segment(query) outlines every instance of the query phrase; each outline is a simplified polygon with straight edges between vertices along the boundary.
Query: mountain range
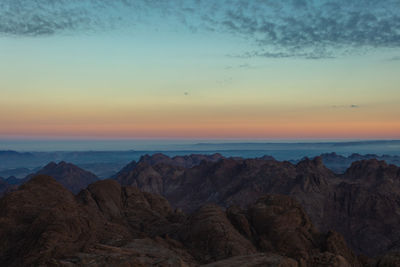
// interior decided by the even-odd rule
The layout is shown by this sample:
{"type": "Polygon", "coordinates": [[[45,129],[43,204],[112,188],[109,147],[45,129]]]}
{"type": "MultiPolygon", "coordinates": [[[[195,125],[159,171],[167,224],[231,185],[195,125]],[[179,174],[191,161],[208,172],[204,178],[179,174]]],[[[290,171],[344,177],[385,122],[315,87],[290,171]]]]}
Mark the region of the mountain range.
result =
{"type": "Polygon", "coordinates": [[[121,173],[114,178],[122,185],[133,185],[144,191],[162,195],[171,202],[172,207],[180,208],[190,213],[206,203],[215,203],[224,207],[236,205],[244,208],[266,194],[281,194],[291,196],[302,204],[316,226],[320,231],[327,231],[333,229],[344,235],[345,239],[356,252],[372,256],[376,256],[398,246],[400,238],[400,168],[375,159],[354,162],[348,170],[342,175],[335,174],[323,164],[321,156],[313,159],[305,159],[296,164],[267,159],[222,159],[216,162],[204,161],[199,165],[190,168],[157,162],[158,155],[151,160],[147,159],[139,161],[131,171],[121,173]]]}
{"type": "MultiPolygon", "coordinates": [[[[69,255],[75,254],[73,264],[83,265],[93,257],[99,263],[105,260],[102,251],[109,256],[114,249],[131,260],[126,245],[140,236],[145,238],[149,248],[164,249],[165,244],[154,237],[172,238],[179,248],[178,258],[188,266],[203,264],[214,266],[231,266],[240,262],[277,261],[290,262],[273,266],[396,266],[400,257],[400,206],[400,167],[375,159],[356,161],[342,174],[337,174],[323,164],[324,155],[311,159],[306,158],[295,164],[287,161],[279,162],[268,156],[254,159],[226,158],[219,154],[170,157],[162,154],[153,154],[131,162],[109,180],[99,181],[95,175],[69,163],[50,163],[41,170],[23,179],[18,190],[14,180],[0,179],[0,190],[7,192],[1,200],[4,205],[1,209],[7,210],[8,205],[16,205],[15,209],[36,216],[25,209],[32,204],[31,208],[40,210],[42,206],[35,207],[34,201],[58,201],[47,198],[47,183],[57,188],[70,200],[56,208],[60,221],[65,216],[77,216],[78,221],[82,219],[81,211],[73,213],[72,209],[83,209],[94,218],[102,217],[100,225],[117,222],[127,228],[116,227],[115,239],[126,232],[132,233],[134,225],[137,236],[121,243],[113,243],[112,248],[91,249],[89,255],[77,254],[88,247],[71,245],[71,251],[55,256],[51,253],[44,258],[62,264],[72,264],[69,255]],[[143,209],[162,203],[163,208],[158,207],[158,214],[163,209],[170,211],[167,215],[146,220],[140,216],[131,220],[135,222],[126,226],[127,205],[134,210],[131,214],[148,214],[154,211],[137,211],[138,205],[129,206],[125,190],[132,190],[149,198],[143,209]],[[229,245],[215,241],[200,241],[202,237],[216,234],[221,219],[224,226],[221,234],[234,233],[232,239],[227,240],[229,245]],[[301,210],[302,226],[307,225],[307,230],[302,229],[300,237],[291,234],[297,230],[283,228],[297,222],[296,211],[279,212],[280,209],[301,210]],[[257,215],[266,220],[260,227],[252,214],[259,204],[264,213],[257,215]],[[218,250],[230,248],[236,241],[246,247],[226,254],[218,250]],[[196,234],[186,232],[207,225],[201,220],[209,221],[212,226],[196,234]],[[170,220],[173,230],[160,234],[160,225],[169,225],[165,220],[170,220]],[[100,196],[93,193],[100,183],[107,192],[100,196]],[[310,259],[321,257],[326,260],[325,265],[319,265],[310,259]],[[331,235],[337,244],[326,245],[326,238],[331,235]],[[91,191],[93,201],[81,199],[91,191]],[[264,234],[267,221],[269,227],[276,227],[264,234]],[[327,249],[332,246],[340,249],[340,253],[327,249]],[[219,243],[209,251],[209,242],[219,243]],[[285,221],[270,217],[284,215],[285,221]],[[158,224],[157,228],[145,230],[154,223],[158,224]],[[118,194],[108,192],[115,187],[118,194]],[[19,195],[16,199],[9,200],[12,195],[19,195]],[[264,207],[264,203],[270,203],[273,207],[264,207]],[[87,211],[89,201],[93,210],[87,211]],[[309,245],[303,244],[304,240],[311,241],[309,245]],[[26,200],[19,205],[17,199],[26,200]],[[74,208],[68,210],[70,203],[74,208]],[[160,248],[159,241],[163,244],[160,248]]],[[[3,247],[11,250],[0,257],[4,260],[20,250],[13,242],[38,242],[30,240],[24,240],[20,235],[20,240],[15,237],[3,237],[8,240],[3,247]]],[[[7,220],[18,213],[9,213],[0,211],[0,222],[9,227],[25,223],[25,219],[8,224],[7,220]]],[[[98,232],[87,234],[92,245],[114,242],[97,239],[98,232]]],[[[41,228],[36,234],[40,239],[46,231],[41,228]]],[[[57,228],[59,232],[55,236],[63,235],[62,230],[57,228]]],[[[66,229],[77,227],[65,225],[66,229]]],[[[33,256],[33,262],[40,260],[33,256]]],[[[41,223],[48,223],[45,218],[41,223]]],[[[6,235],[7,230],[0,235],[6,235]]],[[[178,251],[175,246],[172,251],[178,251]]]]}
{"type": "Polygon", "coordinates": [[[393,141],[387,143],[384,149],[373,150],[375,154],[367,154],[371,152],[368,148],[373,144],[360,142],[352,143],[350,147],[344,143],[288,143],[284,144],[280,143],[262,144],[264,143],[255,143],[245,149],[247,146],[231,147],[227,144],[222,144],[209,147],[209,150],[198,150],[204,146],[199,145],[191,146],[182,150],[158,151],[137,151],[133,150],[121,151],[62,151],[32,152],[0,151],[0,177],[6,177],[14,176],[17,178],[23,178],[32,173],[36,172],[50,162],[71,162],[80,167],[93,173],[102,180],[113,176],[132,160],[138,161],[143,155],[150,154],[154,155],[160,152],[169,157],[186,157],[190,154],[205,155],[211,155],[217,153],[225,157],[259,158],[266,155],[271,156],[280,161],[289,161],[293,163],[299,162],[306,156],[312,158],[316,156],[321,155],[326,166],[337,173],[342,173],[355,161],[374,158],[380,160],[384,160],[388,163],[400,166],[400,156],[397,151],[392,151],[399,145],[393,141]],[[325,153],[328,151],[334,151],[337,153],[325,153]]]}
{"type": "Polygon", "coordinates": [[[171,208],[167,200],[158,195],[142,192],[135,187],[121,186],[114,180],[99,181],[82,190],[78,195],[74,195],[49,176],[38,175],[23,185],[16,191],[8,194],[0,200],[0,261],[6,266],[181,266],[309,266],[361,266],[362,262],[346,245],[344,239],[336,232],[319,233],[315,228],[299,203],[288,196],[276,195],[267,195],[261,198],[244,210],[235,206],[225,211],[216,205],[205,205],[190,215],[171,208]]]}

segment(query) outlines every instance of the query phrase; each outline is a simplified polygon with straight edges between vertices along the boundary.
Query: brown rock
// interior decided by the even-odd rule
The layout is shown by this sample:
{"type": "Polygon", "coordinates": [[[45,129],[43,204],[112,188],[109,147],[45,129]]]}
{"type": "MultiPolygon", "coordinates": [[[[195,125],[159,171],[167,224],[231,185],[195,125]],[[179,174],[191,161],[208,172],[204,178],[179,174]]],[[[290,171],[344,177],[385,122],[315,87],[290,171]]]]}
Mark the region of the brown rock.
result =
{"type": "Polygon", "coordinates": [[[202,265],[202,267],[229,267],[233,266],[250,267],[260,266],[267,267],[298,267],[298,263],[294,260],[289,258],[278,255],[270,254],[258,253],[260,254],[254,254],[242,256],[238,256],[208,264],[206,265],[202,265]]]}
{"type": "Polygon", "coordinates": [[[87,243],[91,241],[92,237],[90,232],[95,231],[92,227],[91,219],[78,206],[72,194],[66,189],[52,178],[47,176],[36,176],[27,183],[21,186],[20,190],[10,193],[0,200],[0,261],[6,266],[22,266],[40,264],[44,263],[48,258],[57,257],[71,252],[77,250],[83,249],[87,243]]]}
{"type": "Polygon", "coordinates": [[[213,205],[206,205],[201,208],[190,217],[188,222],[184,227],[185,229],[181,235],[183,243],[191,249],[193,255],[200,261],[205,263],[228,258],[234,256],[252,254],[256,252],[256,248],[251,243],[251,242],[239,234],[229,221],[225,213],[220,207],[213,205]]]}
{"type": "Polygon", "coordinates": [[[185,260],[181,259],[180,253],[191,262],[195,262],[187,252],[178,249],[174,250],[165,248],[166,245],[173,248],[177,243],[171,242],[154,246],[154,253],[150,256],[146,256],[142,259],[133,255],[147,253],[143,247],[143,251],[133,250],[128,246],[136,236],[142,238],[169,230],[168,225],[172,224],[162,214],[168,214],[168,209],[164,210],[166,204],[157,196],[145,195],[134,188],[122,188],[114,181],[100,181],[90,186],[88,190],[84,190],[76,197],[52,178],[47,176],[36,176],[17,190],[0,199],[0,260],[5,266],[58,265],[85,264],[89,262],[98,262],[100,266],[111,264],[123,266],[130,263],[133,267],[137,262],[146,264],[159,252],[174,258],[185,266],[185,260]],[[135,222],[140,221],[145,226],[143,232],[135,222]],[[70,258],[78,260],[69,261],[70,258]],[[150,204],[147,199],[152,200],[150,204]]]}
{"type": "Polygon", "coordinates": [[[380,257],[376,264],[376,267],[393,267],[400,266],[400,252],[396,250],[395,250],[385,254],[384,256],[380,257]]]}
{"type": "Polygon", "coordinates": [[[34,174],[29,175],[22,181],[25,182],[33,177],[39,175],[44,175],[51,176],[73,193],[76,194],[81,190],[86,188],[90,184],[95,182],[99,179],[92,173],[82,169],[75,165],[63,161],[57,164],[53,162],[50,163],[40,170],[34,174]]]}
{"type": "Polygon", "coordinates": [[[312,225],[310,220],[300,205],[295,201],[289,197],[281,195],[270,195],[260,199],[253,205],[249,208],[249,220],[260,238],[259,245],[263,251],[268,251],[279,252],[286,256],[297,259],[308,259],[310,252],[314,253],[314,251],[317,247],[317,232],[312,225]]]}
{"type": "MultiPolygon", "coordinates": [[[[215,262],[216,266],[242,265],[249,266],[358,266],[358,261],[347,247],[340,235],[333,233],[321,234],[316,230],[298,202],[287,196],[271,195],[264,196],[248,209],[233,207],[227,209],[211,204],[205,205],[189,216],[178,210],[173,210],[163,197],[146,192],[141,192],[137,187],[121,186],[114,180],[99,181],[91,185],[76,196],[51,177],[41,175],[35,177],[15,191],[0,199],[0,262],[5,266],[159,266],[197,266],[201,263],[210,263],[215,262]]],[[[218,166],[224,168],[229,167],[233,173],[237,167],[231,160],[218,166]]]]}
{"type": "MultiPolygon", "coordinates": [[[[279,162],[272,159],[221,159],[217,162],[205,161],[191,168],[186,168],[170,164],[171,160],[164,157],[161,164],[156,160],[142,169],[138,168],[118,178],[121,183],[136,185],[142,190],[152,193],[159,193],[168,199],[174,208],[180,208],[187,212],[192,212],[207,203],[215,203],[224,207],[235,205],[244,208],[266,194],[281,194],[288,195],[296,199],[304,208],[318,230],[323,231],[333,230],[344,236],[347,243],[358,253],[374,256],[384,253],[394,246],[400,238],[400,168],[393,165],[389,165],[382,161],[370,160],[354,162],[344,175],[337,175],[324,166],[320,157],[313,159],[305,159],[295,165],[288,162],[279,162]]],[[[229,212],[229,217],[235,227],[247,237],[251,231],[247,227],[242,215],[229,212]]]]}

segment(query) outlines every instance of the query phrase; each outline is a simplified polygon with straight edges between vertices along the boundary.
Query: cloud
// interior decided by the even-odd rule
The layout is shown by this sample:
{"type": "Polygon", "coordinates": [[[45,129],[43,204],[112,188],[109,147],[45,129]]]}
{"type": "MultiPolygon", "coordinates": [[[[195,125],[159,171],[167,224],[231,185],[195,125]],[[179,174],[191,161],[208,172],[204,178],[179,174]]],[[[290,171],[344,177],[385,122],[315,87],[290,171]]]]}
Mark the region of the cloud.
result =
{"type": "Polygon", "coordinates": [[[2,0],[0,3],[0,35],[13,36],[28,36],[32,37],[49,36],[57,34],[65,34],[90,33],[115,29],[125,27],[132,27],[138,22],[144,21],[148,14],[152,14],[156,17],[168,16],[170,12],[170,8],[166,1],[158,0],[149,1],[145,0],[115,0],[111,1],[107,0],[2,0]]]}
{"type": "Polygon", "coordinates": [[[273,0],[222,0],[218,1],[206,0],[99,0],[1,0],[0,5],[0,35],[23,36],[43,36],[59,34],[74,34],[81,31],[85,33],[108,30],[124,27],[133,27],[138,23],[154,20],[161,24],[176,23],[195,33],[201,31],[209,31],[232,35],[249,41],[255,50],[244,52],[243,57],[287,58],[294,57],[313,59],[329,58],[380,48],[400,48],[400,0],[319,0],[283,0],[279,1],[273,0]]]}
{"type": "Polygon", "coordinates": [[[259,67],[255,66],[254,66],[247,63],[241,63],[243,64],[236,65],[226,66],[225,68],[226,70],[235,69],[254,69],[259,67]]]}
{"type": "Polygon", "coordinates": [[[360,108],[360,106],[355,104],[350,104],[352,105],[334,105],[330,107],[337,109],[335,108],[339,108],[343,109],[348,108],[353,109],[360,108]]]}
{"type": "Polygon", "coordinates": [[[52,1],[48,0],[3,0],[0,5],[0,32],[2,35],[25,36],[41,36],[52,35],[63,32],[74,31],[81,29],[88,31],[101,24],[99,18],[93,15],[94,9],[100,10],[100,6],[96,8],[93,6],[87,6],[82,3],[73,0],[68,3],[67,1],[57,0],[52,1]]]}
{"type": "Polygon", "coordinates": [[[263,48],[258,51],[246,52],[242,54],[236,55],[227,55],[231,57],[246,58],[252,58],[256,57],[267,58],[275,59],[286,58],[294,58],[317,59],[327,59],[336,58],[330,52],[326,51],[286,51],[282,52],[282,51],[278,52],[274,51],[265,51],[263,48]]]}
{"type": "Polygon", "coordinates": [[[238,5],[227,11],[220,26],[230,32],[241,35],[254,41],[261,50],[246,55],[273,58],[298,57],[316,59],[334,57],[357,51],[379,48],[398,48],[400,44],[400,16],[396,10],[400,10],[400,2],[387,0],[377,2],[365,0],[350,1],[266,1],[262,2],[256,1],[246,4],[238,5]]]}

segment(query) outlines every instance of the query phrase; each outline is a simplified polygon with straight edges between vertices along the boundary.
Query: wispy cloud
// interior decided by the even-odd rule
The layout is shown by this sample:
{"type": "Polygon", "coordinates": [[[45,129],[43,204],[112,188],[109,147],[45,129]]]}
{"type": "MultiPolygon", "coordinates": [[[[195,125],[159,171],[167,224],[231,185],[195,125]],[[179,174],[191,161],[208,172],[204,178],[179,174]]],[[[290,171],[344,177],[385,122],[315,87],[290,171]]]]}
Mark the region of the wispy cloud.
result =
{"type": "Polygon", "coordinates": [[[162,17],[166,20],[172,20],[183,25],[193,32],[202,31],[211,31],[234,35],[247,40],[255,46],[255,51],[244,53],[243,57],[256,57],[279,58],[297,57],[313,59],[330,58],[357,51],[375,48],[400,48],[400,2],[396,0],[383,0],[379,1],[369,0],[326,0],[320,1],[290,0],[267,0],[263,1],[231,0],[212,1],[208,0],[116,0],[112,1],[104,0],[3,0],[0,4],[0,35],[39,36],[81,31],[88,32],[134,25],[147,17],[162,17]]]}
{"type": "Polygon", "coordinates": [[[242,35],[253,40],[260,47],[259,51],[248,53],[244,56],[255,56],[273,58],[298,57],[315,59],[328,58],[347,53],[351,50],[355,50],[385,47],[400,47],[400,17],[396,11],[400,9],[400,2],[387,0],[377,2],[357,0],[359,1],[259,1],[249,2],[237,1],[237,5],[226,11],[223,21],[219,22],[220,26],[230,32],[242,35]]]}
{"type": "Polygon", "coordinates": [[[247,63],[243,63],[243,64],[236,65],[226,66],[225,68],[226,70],[235,69],[254,69],[259,68],[259,66],[255,66],[247,63]]]}
{"type": "Polygon", "coordinates": [[[360,108],[360,106],[355,104],[350,104],[352,105],[334,105],[330,107],[337,109],[335,108],[346,109],[346,108],[353,109],[360,108]]]}
{"type": "Polygon", "coordinates": [[[335,58],[335,57],[331,52],[325,51],[295,51],[291,49],[292,50],[284,51],[265,51],[265,49],[261,48],[257,51],[246,52],[241,54],[235,55],[227,55],[231,57],[244,58],[252,58],[256,57],[263,58],[280,59],[283,58],[294,58],[317,59],[328,59],[335,58]]]}

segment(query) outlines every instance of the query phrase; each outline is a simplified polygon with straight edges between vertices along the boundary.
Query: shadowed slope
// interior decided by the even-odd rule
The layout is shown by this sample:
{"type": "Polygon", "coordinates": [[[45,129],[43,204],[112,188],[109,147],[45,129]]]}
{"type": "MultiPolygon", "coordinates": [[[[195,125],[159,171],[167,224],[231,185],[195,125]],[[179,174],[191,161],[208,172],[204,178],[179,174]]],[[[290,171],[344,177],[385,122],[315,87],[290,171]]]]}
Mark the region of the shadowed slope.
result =
{"type": "Polygon", "coordinates": [[[44,175],[52,176],[74,194],[78,193],[81,190],[85,188],[90,184],[97,181],[99,179],[92,173],[84,170],[73,164],[62,161],[58,164],[53,162],[50,163],[36,173],[30,175],[25,178],[25,180],[28,180],[34,176],[39,174],[44,175]]]}
{"type": "Polygon", "coordinates": [[[354,162],[344,175],[337,175],[323,165],[321,156],[311,160],[305,159],[295,165],[288,162],[282,162],[266,159],[222,159],[217,162],[203,161],[200,165],[188,168],[161,163],[149,164],[143,161],[139,161],[133,170],[115,178],[122,184],[138,186],[142,190],[149,192],[161,194],[167,198],[174,207],[181,208],[186,211],[193,211],[206,203],[214,203],[226,207],[234,204],[245,208],[266,193],[290,195],[298,200],[310,216],[313,222],[319,230],[326,231],[333,229],[341,233],[356,251],[370,255],[378,255],[387,251],[398,243],[400,239],[398,233],[400,222],[400,168],[394,165],[389,165],[382,161],[372,160],[354,162]]]}
{"type": "Polygon", "coordinates": [[[18,190],[10,193],[0,200],[0,261],[7,266],[35,266],[39,265],[70,266],[84,266],[89,264],[96,266],[197,266],[201,264],[212,263],[216,266],[229,266],[241,264],[244,260],[266,266],[351,266],[358,266],[358,261],[352,252],[347,248],[340,235],[334,233],[322,234],[315,230],[301,206],[295,201],[286,196],[265,196],[247,210],[238,209],[225,211],[221,208],[214,205],[206,205],[189,216],[179,211],[173,211],[166,200],[160,196],[139,191],[136,187],[121,187],[116,181],[108,180],[96,182],[75,196],[51,177],[40,175],[33,178],[18,190]]]}

